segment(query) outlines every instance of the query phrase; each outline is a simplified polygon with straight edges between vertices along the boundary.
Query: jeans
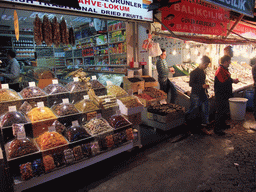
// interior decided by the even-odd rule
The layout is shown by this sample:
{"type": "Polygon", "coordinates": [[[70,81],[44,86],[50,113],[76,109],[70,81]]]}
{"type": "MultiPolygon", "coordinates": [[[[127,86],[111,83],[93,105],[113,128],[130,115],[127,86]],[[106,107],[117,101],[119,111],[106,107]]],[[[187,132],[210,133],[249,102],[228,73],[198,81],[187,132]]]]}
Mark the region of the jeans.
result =
{"type": "Polygon", "coordinates": [[[186,116],[187,116],[193,112],[194,112],[195,109],[200,107],[201,109],[201,110],[202,124],[209,124],[209,100],[207,99],[203,101],[201,101],[198,95],[192,94],[191,93],[190,100],[190,107],[186,114],[186,116]]]}

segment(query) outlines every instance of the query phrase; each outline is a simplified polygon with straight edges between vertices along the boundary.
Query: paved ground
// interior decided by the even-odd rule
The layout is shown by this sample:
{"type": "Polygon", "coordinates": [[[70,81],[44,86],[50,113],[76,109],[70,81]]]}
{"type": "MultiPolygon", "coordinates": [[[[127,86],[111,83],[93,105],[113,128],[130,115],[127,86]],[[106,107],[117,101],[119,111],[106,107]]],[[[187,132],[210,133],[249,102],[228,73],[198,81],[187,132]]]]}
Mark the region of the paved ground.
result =
{"type": "Polygon", "coordinates": [[[248,129],[254,118],[251,113],[247,112],[245,121],[236,121],[228,120],[231,125],[231,129],[227,130],[230,136],[207,136],[202,134],[192,126],[182,126],[176,129],[167,132],[159,131],[155,132],[148,127],[142,127],[143,136],[142,140],[144,147],[140,149],[136,149],[131,152],[125,152],[84,169],[25,191],[27,192],[44,191],[56,191],[81,192],[85,191],[94,192],[183,192],[207,191],[220,192],[256,191],[256,132],[248,129]],[[193,134],[185,134],[185,129],[191,129],[193,134]]]}

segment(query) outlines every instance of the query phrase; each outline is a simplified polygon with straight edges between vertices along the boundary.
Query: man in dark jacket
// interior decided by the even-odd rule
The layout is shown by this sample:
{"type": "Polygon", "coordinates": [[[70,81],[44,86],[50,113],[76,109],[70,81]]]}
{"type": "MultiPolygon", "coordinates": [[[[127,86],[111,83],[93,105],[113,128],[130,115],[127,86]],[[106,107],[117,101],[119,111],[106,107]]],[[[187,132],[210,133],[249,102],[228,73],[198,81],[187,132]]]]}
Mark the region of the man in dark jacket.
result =
{"type": "Polygon", "coordinates": [[[232,83],[237,83],[240,81],[237,79],[233,79],[231,78],[231,74],[229,73],[228,68],[231,62],[231,57],[227,55],[226,55],[221,58],[221,63],[219,67],[215,73],[214,89],[215,95],[216,109],[217,107],[216,124],[214,130],[215,134],[220,135],[225,135],[225,132],[223,132],[223,129],[230,127],[225,123],[226,117],[229,111],[229,98],[233,97],[232,88],[232,83]]]}
{"type": "Polygon", "coordinates": [[[187,118],[191,113],[193,113],[195,109],[200,107],[201,108],[202,116],[202,124],[201,122],[202,129],[201,129],[205,134],[210,135],[212,134],[206,129],[206,128],[209,123],[209,102],[208,97],[207,90],[209,87],[209,85],[205,83],[206,77],[205,71],[209,64],[211,62],[209,57],[207,56],[203,56],[202,59],[201,64],[195,69],[190,73],[190,79],[189,84],[192,88],[191,94],[190,97],[190,102],[191,102],[189,110],[186,115],[187,118]]]}

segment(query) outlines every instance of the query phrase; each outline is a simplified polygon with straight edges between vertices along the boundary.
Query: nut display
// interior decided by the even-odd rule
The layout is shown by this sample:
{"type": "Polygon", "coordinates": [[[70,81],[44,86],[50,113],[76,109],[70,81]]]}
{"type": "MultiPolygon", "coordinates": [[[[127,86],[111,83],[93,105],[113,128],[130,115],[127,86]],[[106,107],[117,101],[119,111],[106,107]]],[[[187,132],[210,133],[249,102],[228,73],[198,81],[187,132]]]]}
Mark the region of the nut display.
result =
{"type": "Polygon", "coordinates": [[[91,144],[89,143],[85,144],[83,144],[81,145],[82,149],[82,150],[84,157],[88,157],[92,155],[91,148],[91,144]]]}
{"type": "Polygon", "coordinates": [[[33,175],[36,176],[41,176],[39,175],[43,174],[44,171],[43,168],[42,160],[41,159],[37,159],[33,161],[32,165],[33,175]]]}
{"type": "Polygon", "coordinates": [[[37,152],[38,150],[35,144],[28,138],[24,138],[26,139],[15,139],[11,141],[12,142],[5,144],[9,147],[7,147],[8,155],[9,158],[13,158],[25,155],[30,153],[37,152]]]}
{"type": "Polygon", "coordinates": [[[55,167],[54,160],[52,156],[53,155],[47,155],[43,157],[43,165],[44,163],[45,172],[48,172],[54,169],[55,167]]]}
{"type": "Polygon", "coordinates": [[[37,107],[34,108],[30,111],[29,111],[27,115],[31,121],[32,122],[36,122],[41,120],[50,119],[57,119],[57,118],[53,113],[48,107],[43,107],[42,109],[37,107]]]}
{"type": "Polygon", "coordinates": [[[64,156],[63,152],[57,152],[59,153],[55,153],[53,154],[54,162],[56,167],[59,167],[65,164],[64,156]]]}
{"type": "Polygon", "coordinates": [[[156,80],[152,77],[141,77],[143,78],[145,82],[155,82],[156,80]]]}
{"type": "Polygon", "coordinates": [[[123,89],[120,87],[116,85],[109,85],[105,87],[107,88],[107,94],[109,95],[113,95],[117,97],[126,96],[127,94],[127,92],[123,89]]]}
{"type": "Polygon", "coordinates": [[[65,86],[68,91],[73,92],[86,91],[87,89],[87,87],[85,83],[81,82],[71,82],[69,83],[65,86]]]}
{"type": "Polygon", "coordinates": [[[108,123],[105,119],[102,118],[98,119],[94,118],[96,119],[91,119],[89,122],[82,126],[88,131],[88,133],[91,135],[95,135],[105,132],[113,130],[113,129],[108,123]]]}
{"type": "Polygon", "coordinates": [[[52,125],[54,126],[56,131],[61,134],[65,131],[66,128],[65,125],[64,125],[57,120],[55,121],[54,121],[52,125]]]}
{"type": "Polygon", "coordinates": [[[65,138],[60,134],[56,132],[46,132],[42,134],[37,138],[36,137],[36,142],[37,142],[41,150],[45,150],[56,147],[62,145],[67,144],[67,142],[65,138]]]}
{"type": "Polygon", "coordinates": [[[73,150],[71,149],[65,149],[64,152],[64,157],[67,164],[69,164],[75,161],[75,156],[74,158],[73,150]]]}
{"type": "Polygon", "coordinates": [[[28,121],[23,113],[15,111],[13,112],[8,112],[1,116],[0,118],[1,122],[0,120],[0,126],[2,127],[6,127],[14,125],[12,124],[28,123],[28,121]]]}
{"type": "Polygon", "coordinates": [[[149,110],[147,111],[153,113],[164,116],[170,113],[171,113],[185,114],[185,108],[175,104],[169,103],[165,104],[154,104],[149,106],[147,110],[149,110]]]}
{"type": "Polygon", "coordinates": [[[43,89],[47,94],[51,95],[61,93],[65,93],[69,91],[66,89],[66,88],[59,84],[50,84],[43,89]]]}
{"type": "Polygon", "coordinates": [[[114,134],[113,135],[114,145],[117,146],[127,141],[127,138],[125,130],[124,131],[118,132],[114,134]]]}
{"type": "Polygon", "coordinates": [[[59,103],[59,104],[52,106],[52,109],[56,115],[61,116],[69,115],[72,114],[79,113],[78,111],[73,104],[69,103],[59,103]]]}
{"type": "Polygon", "coordinates": [[[85,129],[79,126],[72,126],[66,129],[68,130],[65,130],[64,135],[67,139],[67,140],[71,142],[86,138],[90,136],[85,129]]]}
{"type": "Polygon", "coordinates": [[[130,125],[131,123],[125,119],[122,115],[114,115],[109,118],[107,120],[110,125],[111,126],[115,128],[119,128],[127,125],[130,125]]]}
{"type": "Polygon", "coordinates": [[[130,129],[126,129],[126,132],[127,140],[133,140],[134,138],[134,136],[132,128],[128,128],[130,129]]]}
{"type": "Polygon", "coordinates": [[[155,88],[151,87],[146,87],[144,91],[144,93],[145,93],[149,95],[154,98],[160,98],[167,97],[167,94],[165,92],[155,88]]]}
{"type": "Polygon", "coordinates": [[[139,78],[134,77],[132,78],[128,78],[129,81],[134,83],[135,82],[143,81],[139,78]]]}
{"type": "Polygon", "coordinates": [[[0,102],[11,101],[18,100],[22,99],[21,98],[18,93],[13,90],[9,89],[0,89],[0,102]]]}
{"type": "Polygon", "coordinates": [[[116,97],[111,95],[106,95],[102,96],[98,96],[98,97],[102,102],[101,104],[102,108],[106,109],[118,106],[116,97]]]}
{"type": "Polygon", "coordinates": [[[77,146],[73,148],[73,152],[74,154],[75,160],[79,160],[83,158],[83,155],[81,146],[77,146]]]}
{"type": "Polygon", "coordinates": [[[131,96],[126,96],[128,97],[123,97],[118,99],[128,108],[132,108],[136,107],[141,106],[141,102],[140,104],[135,97],[131,96]]]}
{"type": "Polygon", "coordinates": [[[106,88],[97,80],[91,80],[90,82],[93,89],[97,89],[106,88]]]}
{"type": "Polygon", "coordinates": [[[35,97],[46,96],[47,94],[42,90],[38,87],[26,87],[28,88],[24,88],[20,93],[23,98],[31,98],[35,97]]]}
{"type": "Polygon", "coordinates": [[[99,109],[92,101],[88,100],[84,100],[86,99],[82,100],[76,103],[75,106],[80,112],[84,112],[91,111],[99,110],[99,109]]]}
{"type": "Polygon", "coordinates": [[[149,101],[155,98],[152,97],[146,93],[142,93],[142,94],[135,95],[138,97],[149,101]]]}
{"type": "Polygon", "coordinates": [[[20,168],[21,179],[24,180],[28,180],[33,177],[33,173],[32,169],[31,162],[26,162],[28,163],[22,164],[19,166],[20,168]]]}

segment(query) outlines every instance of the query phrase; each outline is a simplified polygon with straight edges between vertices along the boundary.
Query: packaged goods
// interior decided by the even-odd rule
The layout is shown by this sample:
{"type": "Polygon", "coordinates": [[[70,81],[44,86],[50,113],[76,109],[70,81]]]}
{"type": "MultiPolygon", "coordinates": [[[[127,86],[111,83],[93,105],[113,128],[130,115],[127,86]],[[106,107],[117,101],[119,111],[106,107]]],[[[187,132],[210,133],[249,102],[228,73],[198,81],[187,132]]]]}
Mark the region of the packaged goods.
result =
{"type": "Polygon", "coordinates": [[[27,115],[31,121],[32,122],[36,122],[41,120],[52,119],[57,119],[57,118],[53,113],[48,107],[46,107],[40,108],[36,107],[34,108],[30,111],[29,111],[27,115]]]}
{"type": "Polygon", "coordinates": [[[81,146],[77,146],[73,148],[73,150],[74,156],[76,161],[82,159],[83,157],[82,149],[81,146]]]}
{"type": "Polygon", "coordinates": [[[85,129],[79,126],[72,126],[70,127],[69,127],[65,130],[64,135],[67,139],[67,140],[71,142],[75,141],[89,137],[90,137],[90,136],[85,129]]]}
{"type": "Polygon", "coordinates": [[[65,93],[69,91],[63,86],[59,84],[50,84],[43,89],[47,94],[52,95],[60,93],[65,93]]]}
{"type": "Polygon", "coordinates": [[[13,90],[11,89],[0,89],[0,102],[11,101],[20,100],[21,98],[19,94],[13,90]]]}
{"type": "Polygon", "coordinates": [[[19,166],[20,168],[21,179],[24,180],[28,180],[33,177],[33,173],[32,169],[31,162],[26,162],[28,163],[22,164],[19,166]]]}
{"type": "Polygon", "coordinates": [[[38,97],[42,96],[46,96],[47,95],[43,90],[38,87],[29,87],[25,88],[20,92],[21,96],[25,99],[30,98],[38,97]]]}
{"type": "Polygon", "coordinates": [[[41,159],[37,159],[33,161],[32,165],[33,175],[36,176],[41,176],[39,175],[43,174],[44,171],[42,161],[41,159]]]}
{"type": "Polygon", "coordinates": [[[65,125],[64,125],[57,120],[55,121],[54,121],[52,125],[54,126],[56,131],[61,134],[63,134],[66,128],[65,125]]]}
{"type": "Polygon", "coordinates": [[[0,125],[1,127],[5,127],[12,126],[14,124],[24,123],[28,123],[28,121],[24,114],[20,112],[16,111],[12,111],[14,112],[8,112],[4,114],[0,117],[0,125]]]}
{"type": "Polygon", "coordinates": [[[139,102],[138,102],[136,98],[132,96],[126,96],[128,97],[123,97],[118,99],[128,108],[132,108],[137,107],[143,105],[139,102]]]}
{"type": "Polygon", "coordinates": [[[81,82],[76,82],[74,81],[69,83],[65,86],[66,88],[66,89],[72,93],[73,92],[86,91],[87,89],[87,87],[85,83],[81,82]]]}
{"type": "Polygon", "coordinates": [[[69,164],[75,161],[74,154],[73,155],[73,150],[71,149],[65,149],[64,152],[64,157],[67,164],[69,164]]]}
{"type": "Polygon", "coordinates": [[[43,20],[43,38],[47,46],[51,46],[52,44],[52,26],[50,20],[49,20],[47,15],[44,15],[43,20]]]}
{"type": "Polygon", "coordinates": [[[38,144],[41,150],[45,150],[53,148],[58,146],[67,144],[67,142],[65,138],[59,133],[52,131],[54,132],[46,132],[42,134],[37,138],[36,139],[37,144],[38,144]]]}
{"type": "Polygon", "coordinates": [[[116,107],[118,106],[116,97],[112,95],[105,95],[103,96],[98,96],[98,98],[102,101],[101,104],[102,108],[105,109],[116,107]]]}
{"type": "Polygon", "coordinates": [[[61,42],[60,26],[57,20],[57,17],[55,16],[52,22],[52,29],[53,39],[53,43],[55,47],[59,47],[59,46],[61,42]]]}
{"type": "Polygon", "coordinates": [[[42,27],[42,23],[37,13],[36,15],[33,25],[34,23],[34,38],[36,45],[41,45],[43,40],[43,34],[42,27]]]}
{"type": "Polygon", "coordinates": [[[128,128],[130,129],[126,129],[126,132],[127,140],[133,140],[134,138],[134,136],[132,128],[128,128]]]}
{"type": "Polygon", "coordinates": [[[53,157],[54,159],[55,166],[58,167],[63,166],[65,163],[64,155],[63,152],[58,152],[60,153],[54,153],[53,157]]]}
{"type": "Polygon", "coordinates": [[[45,170],[45,172],[48,172],[54,169],[55,167],[54,160],[52,156],[53,155],[46,155],[44,156],[43,157],[43,162],[45,170]]]}
{"type": "Polygon", "coordinates": [[[60,23],[60,27],[61,39],[61,43],[64,45],[68,45],[69,43],[69,33],[66,22],[64,18],[65,17],[63,17],[60,23]]]}
{"type": "Polygon", "coordinates": [[[81,145],[82,149],[82,151],[85,158],[86,156],[86,158],[92,155],[91,146],[91,144],[89,143],[85,144],[83,144],[81,145]]]}
{"type": "Polygon", "coordinates": [[[63,116],[73,114],[79,113],[79,112],[75,107],[73,104],[69,103],[60,103],[58,104],[57,104],[53,106],[52,107],[51,109],[53,110],[55,114],[59,116],[63,116]]]}
{"type": "Polygon", "coordinates": [[[76,103],[75,106],[80,112],[85,112],[99,110],[99,109],[91,100],[87,100],[86,99],[82,100],[76,103]]]}
{"type": "Polygon", "coordinates": [[[125,131],[118,132],[114,134],[113,133],[113,138],[114,144],[115,146],[119,146],[121,144],[126,142],[127,140],[126,131],[124,130],[125,131]]]}
{"type": "Polygon", "coordinates": [[[91,135],[95,135],[109,131],[112,131],[113,129],[108,123],[105,119],[101,118],[99,119],[95,118],[93,119],[92,119],[87,123],[84,125],[83,126],[88,132],[91,135]]]}
{"type": "Polygon", "coordinates": [[[109,118],[107,120],[111,127],[115,128],[119,128],[127,125],[131,125],[131,123],[125,118],[121,115],[114,115],[109,118]]]}
{"type": "Polygon", "coordinates": [[[106,86],[107,90],[107,94],[109,95],[113,95],[117,97],[126,96],[127,96],[127,92],[123,89],[120,87],[116,85],[108,85],[106,86]]]}
{"type": "Polygon", "coordinates": [[[21,156],[35,152],[39,151],[38,150],[36,146],[31,139],[27,138],[23,139],[18,139],[16,138],[6,144],[7,152],[8,152],[8,156],[11,160],[11,158],[15,158],[21,156]]]}
{"type": "Polygon", "coordinates": [[[99,141],[95,141],[91,143],[91,149],[92,155],[96,155],[100,153],[100,148],[98,142],[99,141]]]}
{"type": "Polygon", "coordinates": [[[98,143],[101,149],[105,150],[105,149],[113,147],[114,145],[113,135],[112,134],[110,135],[105,136],[100,136],[98,139],[98,143]]]}

